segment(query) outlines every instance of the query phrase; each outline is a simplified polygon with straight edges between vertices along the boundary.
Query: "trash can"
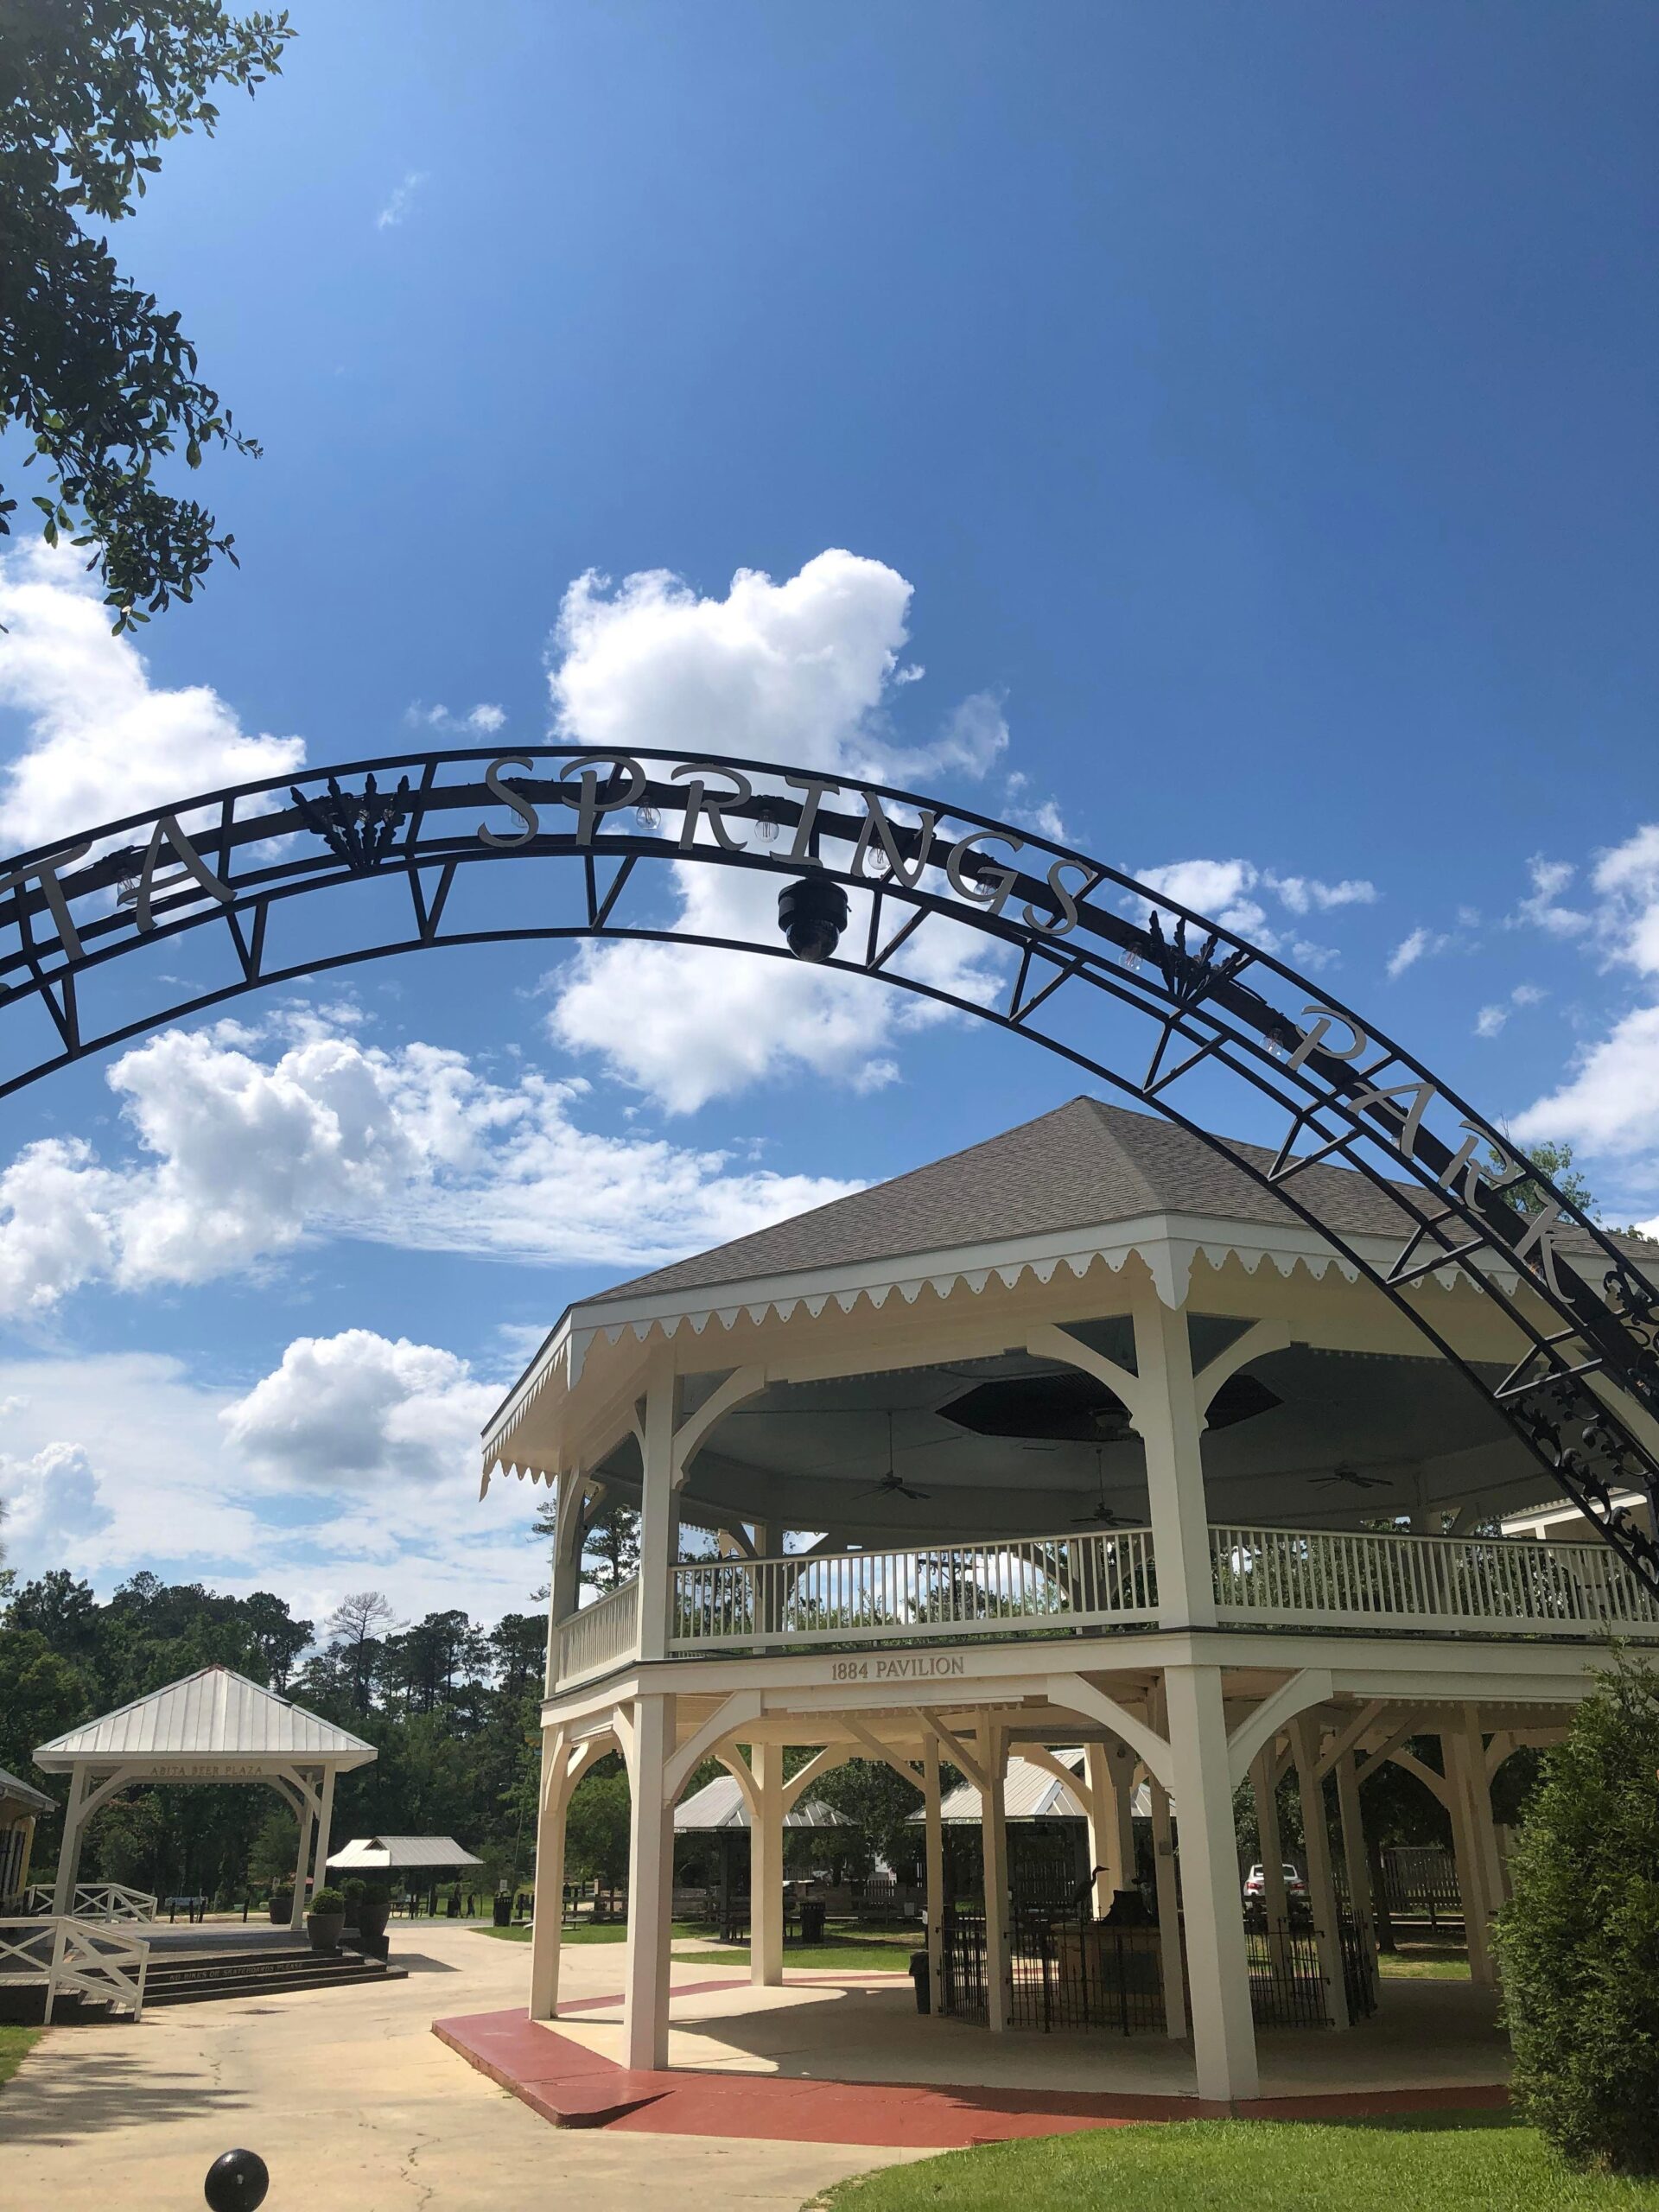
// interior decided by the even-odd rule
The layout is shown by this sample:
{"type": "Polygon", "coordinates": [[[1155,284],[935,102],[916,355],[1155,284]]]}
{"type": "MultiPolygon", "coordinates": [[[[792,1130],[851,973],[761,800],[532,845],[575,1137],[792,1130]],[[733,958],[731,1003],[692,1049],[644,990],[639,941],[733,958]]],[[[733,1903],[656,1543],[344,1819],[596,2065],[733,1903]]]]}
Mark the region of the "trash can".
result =
{"type": "Polygon", "coordinates": [[[509,1894],[500,1892],[493,1898],[493,1924],[499,1929],[509,1928],[512,1922],[512,1899],[509,1894]]]}
{"type": "Polygon", "coordinates": [[[931,1995],[929,1959],[927,1950],[922,1949],[910,1955],[909,1967],[915,1990],[916,2008],[918,2014],[926,2015],[931,2012],[931,1995]]]}
{"type": "Polygon", "coordinates": [[[803,1945],[817,1945],[824,1942],[826,1907],[823,1900],[803,1899],[800,1907],[800,1938],[803,1945]]]}

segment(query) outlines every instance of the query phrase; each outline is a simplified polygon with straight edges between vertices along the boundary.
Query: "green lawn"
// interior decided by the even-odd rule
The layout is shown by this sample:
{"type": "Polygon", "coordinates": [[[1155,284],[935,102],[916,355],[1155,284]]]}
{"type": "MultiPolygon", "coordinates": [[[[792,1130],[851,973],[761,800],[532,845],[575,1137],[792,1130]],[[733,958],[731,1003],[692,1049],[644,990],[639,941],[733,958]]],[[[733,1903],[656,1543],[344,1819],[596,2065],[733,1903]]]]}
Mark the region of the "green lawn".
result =
{"type": "MultiPolygon", "coordinates": [[[[562,1944],[619,1944],[626,1942],[627,1932],[626,1923],[581,1923],[563,1929],[562,1944]]],[[[531,1939],[531,1929],[528,1923],[501,1929],[490,1925],[481,1927],[478,1931],[498,1939],[525,1943],[531,1939]]],[[[703,1928],[676,1922],[673,1933],[677,1936],[689,1937],[705,1934],[703,1928]]]]}
{"type": "Polygon", "coordinates": [[[1227,2120],[1146,2125],[998,2145],[888,2169],[842,2183],[813,2202],[817,2212],[1004,2212],[1014,2203],[1039,2212],[1653,2212],[1659,2205],[1659,2184],[1577,2176],[1560,2164],[1535,2133],[1498,2112],[1414,2115],[1391,2124],[1309,2125],[1227,2120]]]}
{"type": "Polygon", "coordinates": [[[0,2024],[0,2085],[9,2081],[16,2072],[23,2056],[45,2031],[41,2027],[0,2024]]]}
{"type": "MultiPolygon", "coordinates": [[[[850,1974],[906,1971],[913,1944],[899,1945],[871,1941],[831,1939],[818,1946],[786,1945],[782,1957],[785,1972],[794,1969],[811,1971],[844,1971],[850,1974]]],[[[751,1957],[748,1946],[732,1945],[675,1954],[677,1961],[747,1967],[751,1957]]]]}

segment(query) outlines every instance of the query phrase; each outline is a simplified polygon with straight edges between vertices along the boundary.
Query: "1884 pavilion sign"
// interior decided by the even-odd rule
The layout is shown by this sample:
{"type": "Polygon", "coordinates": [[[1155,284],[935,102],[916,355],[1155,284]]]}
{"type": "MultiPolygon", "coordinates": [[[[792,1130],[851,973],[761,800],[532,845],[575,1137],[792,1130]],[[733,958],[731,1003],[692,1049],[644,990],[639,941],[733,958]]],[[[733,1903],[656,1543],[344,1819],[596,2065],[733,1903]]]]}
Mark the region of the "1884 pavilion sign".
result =
{"type": "Polygon", "coordinates": [[[1659,1505],[1659,1294],[1607,1236],[1509,1149],[1497,1131],[1395,1041],[1262,949],[1103,864],[1028,832],[912,793],[772,764],[653,751],[613,754],[529,747],[510,755],[453,749],[378,759],[198,796],[17,857],[0,875],[0,1097],[91,1053],[254,989],[375,958],[444,946],[599,938],[694,943],[858,973],[949,1005],[1039,1044],[1217,1147],[1220,1141],[1185,1110],[1195,1071],[1248,1084],[1275,1115],[1281,1141],[1265,1169],[1227,1154],[1402,1311],[1489,1401],[1648,1586],[1659,1592],[1659,1548],[1614,1498],[1632,1488],[1659,1505]],[[779,878],[776,929],[768,899],[752,933],[714,936],[671,926],[641,864],[668,861],[779,878]],[[1510,1316],[1526,1350],[1496,1383],[1457,1357],[1414,1287],[1451,1269],[1473,1275],[1510,1316]],[[1298,1197],[1298,1174],[1324,1158],[1357,1170],[1399,1210],[1401,1245],[1388,1257],[1315,1217],[1298,1197]],[[153,960],[130,962],[114,988],[101,982],[111,963],[192,931],[217,950],[221,980],[188,993],[153,960]],[[918,957],[921,932],[969,931],[999,959],[964,964],[918,957]],[[289,912],[302,895],[333,891],[327,935],[289,912]]]}

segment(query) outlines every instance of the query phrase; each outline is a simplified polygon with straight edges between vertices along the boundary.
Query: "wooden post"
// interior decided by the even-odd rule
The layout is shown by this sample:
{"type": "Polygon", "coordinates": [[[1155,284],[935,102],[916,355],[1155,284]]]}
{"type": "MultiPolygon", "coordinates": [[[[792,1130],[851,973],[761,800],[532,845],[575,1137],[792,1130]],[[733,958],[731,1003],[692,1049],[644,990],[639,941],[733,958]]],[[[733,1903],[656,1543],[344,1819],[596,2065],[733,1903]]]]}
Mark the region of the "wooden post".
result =
{"type": "Polygon", "coordinates": [[[1306,1850],[1309,1897],[1322,1975],[1325,1982],[1326,2015],[1332,2027],[1344,2030],[1352,2025],[1348,2000],[1323,1786],[1319,1772],[1319,1729],[1312,1713],[1303,1713],[1291,1723],[1290,1734],[1296,1766],[1306,1850]]]}
{"type": "Polygon", "coordinates": [[[1146,1390],[1135,1422],[1143,1443],[1158,1586],[1160,1625],[1165,1629],[1215,1626],[1217,1616],[1210,1554],[1201,1441],[1204,1422],[1193,1374],[1185,1311],[1166,1306],[1149,1281],[1136,1287],[1134,1309],[1136,1365],[1146,1390]]]}
{"type": "Polygon", "coordinates": [[[664,1766],[675,1746],[675,1699],[652,1694],[634,1701],[631,1787],[629,1920],[624,2005],[624,2066],[634,2070],[660,2070],[667,2062],[671,1929],[671,1812],[664,1785],[664,1766]]]}
{"type": "Polygon", "coordinates": [[[751,1982],[755,1986],[780,1986],[783,1980],[784,1910],[783,1884],[783,1746],[757,1742],[751,1746],[751,1769],[754,1781],[756,1802],[752,1813],[750,1927],[751,1932],[751,1982]]]}
{"type": "Polygon", "coordinates": [[[1167,2035],[1177,2040],[1185,2037],[1188,2030],[1181,1936],[1179,1884],[1168,1794],[1154,1777],[1148,1777],[1160,1953],[1160,1964],[1167,2035]]]}
{"type": "Polygon", "coordinates": [[[321,1808],[318,1819],[314,1860],[314,1891],[327,1885],[328,1879],[327,1861],[330,1847],[333,1805],[336,1782],[336,1768],[330,1764],[322,1770],[321,1808]]]}
{"type": "Polygon", "coordinates": [[[1135,1756],[1126,1746],[1116,1743],[1088,1745],[1085,1767],[1089,1800],[1089,1847],[1094,1880],[1096,1916],[1103,1918],[1111,1907],[1115,1892],[1135,1886],[1135,1869],[1132,1827],[1135,1756]]]}
{"type": "Polygon", "coordinates": [[[652,1363],[644,1403],[639,1613],[639,1658],[645,1662],[667,1656],[670,1606],[677,1534],[677,1501],[672,1484],[672,1450],[677,1388],[671,1357],[664,1356],[652,1363]]]}
{"type": "Polygon", "coordinates": [[[543,1729],[535,1867],[530,1991],[528,2016],[531,2020],[556,2018],[560,1976],[566,1826],[569,1792],[568,1785],[569,1745],[563,1731],[543,1729]]]}
{"type": "Polygon", "coordinates": [[[305,1910],[307,1870],[309,1863],[315,1815],[308,1790],[302,1779],[299,1819],[299,1847],[289,1923],[290,1930],[296,1931],[302,1926],[305,1910]]]}
{"type": "Polygon", "coordinates": [[[980,1755],[988,1785],[982,1796],[982,1819],[988,2025],[993,2031],[1002,2032],[1012,2024],[1012,1971],[1009,1939],[1010,1892],[1006,1824],[1005,1786],[1007,1745],[1003,1727],[988,1714],[982,1719],[978,1737],[980,1755]]]}
{"type": "Polygon", "coordinates": [[[940,2011],[944,1971],[944,1865],[939,1748],[938,1736],[930,1731],[923,1739],[923,1753],[927,1948],[931,2012],[937,2016],[940,2011]]]}
{"type": "Polygon", "coordinates": [[[1350,1904],[1371,1975],[1377,1975],[1377,1934],[1357,1766],[1357,1754],[1350,1750],[1336,1762],[1338,1808],[1350,1904]]]}
{"type": "Polygon", "coordinates": [[[1240,1899],[1227,1736],[1219,1667],[1181,1665],[1166,1668],[1164,1680],[1169,1734],[1172,1792],[1179,1816],[1181,1875],[1198,2094],[1203,2099],[1223,2102],[1255,2097],[1259,2079],[1240,1899]]]}
{"type": "Polygon", "coordinates": [[[66,1808],[54,1898],[54,1913],[61,1916],[72,1913],[81,1850],[84,1802],[86,1796],[87,1768],[81,1764],[73,1767],[69,1799],[66,1808]]]}

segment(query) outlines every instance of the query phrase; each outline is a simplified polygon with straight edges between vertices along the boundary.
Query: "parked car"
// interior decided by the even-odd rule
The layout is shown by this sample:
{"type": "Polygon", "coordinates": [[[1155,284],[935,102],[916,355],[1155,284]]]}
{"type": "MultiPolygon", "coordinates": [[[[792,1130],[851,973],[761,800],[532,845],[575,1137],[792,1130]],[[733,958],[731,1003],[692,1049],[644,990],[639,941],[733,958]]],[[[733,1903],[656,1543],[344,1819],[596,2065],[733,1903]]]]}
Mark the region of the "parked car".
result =
{"type": "MultiPolygon", "coordinates": [[[[1245,1904],[1262,1904],[1265,1901],[1265,1868],[1260,1862],[1250,1868],[1243,1884],[1243,1895],[1245,1904]]],[[[1301,1904],[1306,1901],[1306,1885],[1294,1865],[1286,1861],[1283,1866],[1284,1885],[1287,1900],[1301,1904]]]]}

